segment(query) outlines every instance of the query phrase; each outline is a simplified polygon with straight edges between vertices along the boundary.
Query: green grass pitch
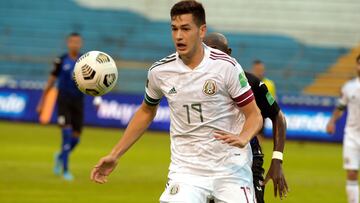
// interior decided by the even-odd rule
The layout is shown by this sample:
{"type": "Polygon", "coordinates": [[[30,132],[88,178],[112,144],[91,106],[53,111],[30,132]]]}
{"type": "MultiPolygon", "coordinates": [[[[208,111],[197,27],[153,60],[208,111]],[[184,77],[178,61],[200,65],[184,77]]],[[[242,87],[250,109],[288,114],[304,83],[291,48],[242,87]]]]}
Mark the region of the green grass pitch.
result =
{"type": "MultiPolygon", "coordinates": [[[[60,140],[60,129],[55,126],[42,126],[35,124],[27,124],[2,121],[0,125],[0,203],[68,203],[72,202],[81,203],[144,203],[157,202],[165,186],[170,154],[169,145],[169,139],[166,133],[152,132],[147,132],[120,161],[117,170],[113,172],[108,183],[103,185],[95,184],[89,180],[89,174],[91,169],[100,157],[107,154],[122,134],[123,130],[94,128],[85,128],[80,144],[71,156],[70,168],[75,176],[74,182],[66,182],[52,173],[54,151],[59,150],[60,140]]],[[[271,203],[281,202],[288,203],[320,203],[326,202],[335,203],[346,202],[345,189],[345,174],[342,168],[341,145],[335,144],[325,144],[293,141],[286,144],[283,167],[291,190],[286,199],[282,201],[273,197],[272,181],[266,187],[266,202],[271,203]]],[[[271,140],[266,140],[263,144],[265,155],[265,166],[267,170],[271,156],[272,146],[271,140]]]]}

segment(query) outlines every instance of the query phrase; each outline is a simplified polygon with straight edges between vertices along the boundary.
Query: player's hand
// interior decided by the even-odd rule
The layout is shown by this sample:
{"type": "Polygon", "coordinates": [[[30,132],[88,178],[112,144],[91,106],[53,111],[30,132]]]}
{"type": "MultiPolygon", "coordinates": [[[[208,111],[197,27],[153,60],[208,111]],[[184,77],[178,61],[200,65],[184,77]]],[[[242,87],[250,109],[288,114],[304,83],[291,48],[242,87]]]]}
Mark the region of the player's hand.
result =
{"type": "Polygon", "coordinates": [[[220,131],[215,131],[214,133],[214,137],[218,140],[222,141],[223,144],[229,144],[229,145],[241,148],[245,147],[248,143],[249,141],[239,136],[220,131]]]}
{"type": "Polygon", "coordinates": [[[98,163],[93,169],[91,172],[91,177],[90,177],[92,181],[102,184],[107,182],[107,178],[114,169],[116,168],[117,164],[117,158],[113,156],[109,155],[100,159],[98,163]]]}
{"type": "Polygon", "coordinates": [[[326,129],[327,133],[332,134],[334,134],[336,130],[336,126],[334,122],[329,121],[326,127],[326,129]]]}
{"type": "Polygon", "coordinates": [[[281,161],[273,158],[269,169],[266,175],[263,185],[267,184],[267,182],[271,179],[272,179],[274,187],[274,195],[276,198],[278,193],[280,198],[281,199],[286,196],[289,191],[288,187],[284,174],[283,175],[282,165],[281,161]]]}

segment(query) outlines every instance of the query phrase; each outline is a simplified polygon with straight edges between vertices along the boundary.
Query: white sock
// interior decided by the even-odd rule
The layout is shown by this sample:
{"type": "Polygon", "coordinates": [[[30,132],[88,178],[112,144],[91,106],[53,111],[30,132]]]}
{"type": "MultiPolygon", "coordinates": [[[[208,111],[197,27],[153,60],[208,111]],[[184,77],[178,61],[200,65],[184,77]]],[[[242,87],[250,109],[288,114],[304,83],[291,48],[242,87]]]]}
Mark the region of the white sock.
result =
{"type": "Polygon", "coordinates": [[[346,189],[348,201],[348,203],[359,203],[359,187],[357,179],[356,181],[347,180],[346,183],[346,189]]]}

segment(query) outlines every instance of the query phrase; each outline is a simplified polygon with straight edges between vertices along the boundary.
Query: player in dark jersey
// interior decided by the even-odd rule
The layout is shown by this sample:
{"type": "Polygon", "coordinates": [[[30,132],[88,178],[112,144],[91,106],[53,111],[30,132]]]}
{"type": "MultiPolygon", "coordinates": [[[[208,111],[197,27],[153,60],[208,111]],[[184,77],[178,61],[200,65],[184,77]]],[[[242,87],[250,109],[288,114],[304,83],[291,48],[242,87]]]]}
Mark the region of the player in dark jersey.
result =
{"type": "MultiPolygon", "coordinates": [[[[288,188],[282,168],[282,153],[284,149],[286,130],[286,120],[276,101],[269,92],[265,84],[252,74],[247,72],[244,72],[247,78],[255,97],[256,102],[261,112],[263,118],[270,118],[273,124],[273,138],[274,144],[273,151],[274,151],[270,167],[264,180],[263,158],[264,156],[257,137],[255,137],[250,141],[253,154],[253,164],[252,166],[254,186],[257,203],[264,203],[264,193],[265,185],[269,179],[272,179],[274,184],[274,195],[277,196],[277,192],[281,198],[287,195],[288,188]]],[[[224,35],[217,33],[209,33],[204,39],[204,43],[208,46],[218,49],[230,55],[231,55],[231,50],[228,46],[227,40],[224,35]]]]}
{"type": "Polygon", "coordinates": [[[56,154],[54,172],[57,175],[61,175],[62,171],[63,178],[69,181],[73,180],[73,175],[70,173],[68,165],[69,155],[71,151],[75,148],[79,141],[83,125],[84,95],[80,92],[76,86],[72,76],[74,67],[77,60],[80,56],[80,50],[82,46],[82,37],[77,33],[71,33],[67,38],[68,53],[65,54],[54,60],[54,68],[51,73],[48,80],[37,108],[37,112],[40,114],[43,109],[45,96],[54,85],[57,79],[58,95],[57,99],[58,111],[58,123],[62,130],[62,139],[61,152],[56,154]]]}

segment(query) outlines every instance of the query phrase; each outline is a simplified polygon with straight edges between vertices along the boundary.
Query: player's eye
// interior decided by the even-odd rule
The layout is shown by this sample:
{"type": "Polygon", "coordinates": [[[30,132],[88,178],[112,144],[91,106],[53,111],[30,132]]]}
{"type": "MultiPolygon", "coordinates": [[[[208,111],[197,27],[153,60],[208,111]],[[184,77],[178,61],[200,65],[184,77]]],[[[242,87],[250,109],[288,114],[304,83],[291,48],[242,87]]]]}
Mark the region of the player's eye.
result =
{"type": "Polygon", "coordinates": [[[170,28],[173,30],[171,31],[177,31],[179,29],[175,27],[170,28]]]}

